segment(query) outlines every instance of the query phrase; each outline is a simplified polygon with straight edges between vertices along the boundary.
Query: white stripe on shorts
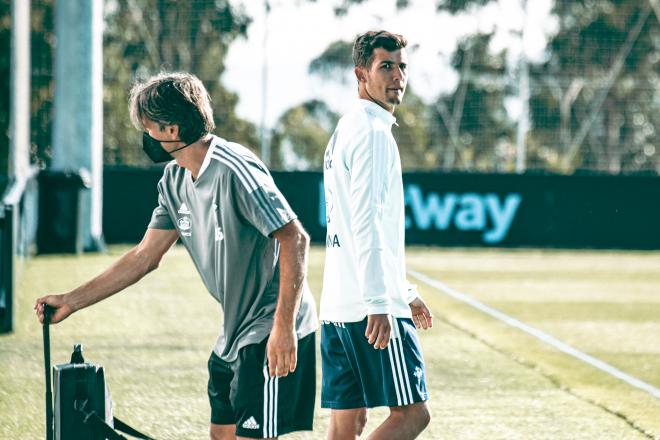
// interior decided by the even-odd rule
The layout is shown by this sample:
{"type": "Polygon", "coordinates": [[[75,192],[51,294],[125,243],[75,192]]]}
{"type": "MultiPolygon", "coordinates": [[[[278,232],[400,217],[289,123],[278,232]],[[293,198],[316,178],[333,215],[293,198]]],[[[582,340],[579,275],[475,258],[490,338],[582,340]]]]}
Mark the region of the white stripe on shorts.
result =
{"type": "Polygon", "coordinates": [[[274,382],[272,376],[269,380],[269,404],[268,411],[269,409],[268,430],[268,438],[273,437],[273,420],[274,408],[273,399],[272,401],[274,382]]]}
{"type": "MultiPolygon", "coordinates": [[[[411,389],[410,384],[409,377],[404,355],[402,338],[398,323],[395,318],[395,327],[397,335],[398,344],[398,348],[400,352],[401,360],[401,364],[405,380],[406,388],[408,395],[409,399],[409,403],[412,404],[413,402],[413,398],[411,389]]],[[[405,395],[405,389],[404,392],[405,395]]]]}
{"type": "Polygon", "coordinates": [[[271,377],[268,373],[268,369],[267,364],[264,364],[263,372],[264,378],[263,413],[263,437],[266,438],[277,437],[277,431],[278,399],[279,377],[271,377]]]}
{"type": "Polygon", "coordinates": [[[278,403],[278,393],[279,377],[275,377],[277,378],[274,378],[274,389],[275,387],[274,394],[274,411],[273,426],[273,430],[272,437],[276,437],[278,434],[277,435],[278,403]]]}
{"type": "Polygon", "coordinates": [[[389,346],[394,353],[394,363],[392,366],[393,370],[396,369],[397,375],[395,381],[395,386],[397,389],[397,395],[400,389],[402,396],[402,404],[407,405],[410,403],[407,396],[404,383],[403,373],[405,370],[405,365],[402,369],[403,357],[399,353],[398,346],[396,341],[399,337],[396,318],[393,318],[393,337],[390,342],[389,346]]]}
{"type": "Polygon", "coordinates": [[[397,399],[397,405],[400,406],[402,405],[401,398],[401,394],[398,387],[394,360],[393,361],[392,349],[393,343],[391,340],[387,347],[387,350],[389,355],[392,373],[393,378],[393,382],[396,393],[397,399]]]}
{"type": "Polygon", "coordinates": [[[267,364],[264,364],[263,372],[264,378],[263,404],[264,405],[263,410],[263,437],[265,438],[269,437],[267,430],[268,423],[268,404],[269,400],[268,395],[268,388],[270,377],[268,373],[267,364]]]}

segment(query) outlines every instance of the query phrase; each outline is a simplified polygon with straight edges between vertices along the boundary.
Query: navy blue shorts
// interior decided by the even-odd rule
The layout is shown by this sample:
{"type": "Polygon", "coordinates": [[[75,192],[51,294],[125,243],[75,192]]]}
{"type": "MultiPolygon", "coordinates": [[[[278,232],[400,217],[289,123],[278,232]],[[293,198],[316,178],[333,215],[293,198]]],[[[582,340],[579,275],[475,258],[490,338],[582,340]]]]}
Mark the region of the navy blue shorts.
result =
{"type": "Polygon", "coordinates": [[[321,407],[325,408],[338,409],[369,408],[382,406],[395,407],[428,400],[424,362],[415,326],[410,318],[393,318],[392,338],[385,350],[377,350],[369,344],[365,334],[367,318],[359,322],[345,323],[323,321],[321,333],[322,379],[321,407]]]}

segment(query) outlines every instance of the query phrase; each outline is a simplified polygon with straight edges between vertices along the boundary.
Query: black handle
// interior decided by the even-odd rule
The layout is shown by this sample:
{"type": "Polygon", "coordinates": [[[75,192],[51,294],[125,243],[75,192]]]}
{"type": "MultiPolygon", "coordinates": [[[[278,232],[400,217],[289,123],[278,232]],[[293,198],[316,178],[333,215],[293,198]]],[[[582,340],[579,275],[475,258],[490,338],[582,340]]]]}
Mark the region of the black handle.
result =
{"type": "Polygon", "coordinates": [[[50,354],[50,349],[49,326],[51,316],[55,309],[44,303],[43,307],[44,316],[43,325],[44,360],[45,367],[46,385],[46,394],[45,398],[46,412],[46,436],[47,440],[54,440],[53,411],[51,377],[50,354]]]}
{"type": "Polygon", "coordinates": [[[55,308],[51,306],[46,303],[43,304],[44,321],[44,325],[46,325],[50,324],[50,319],[52,315],[55,311],[55,308]]]}

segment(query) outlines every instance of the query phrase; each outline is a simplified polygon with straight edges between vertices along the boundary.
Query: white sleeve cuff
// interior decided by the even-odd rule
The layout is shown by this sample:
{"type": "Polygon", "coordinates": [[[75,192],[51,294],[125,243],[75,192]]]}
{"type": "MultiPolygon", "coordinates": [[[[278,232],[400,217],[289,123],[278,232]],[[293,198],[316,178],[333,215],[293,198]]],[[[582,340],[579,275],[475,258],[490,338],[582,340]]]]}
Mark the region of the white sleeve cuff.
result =
{"type": "Polygon", "coordinates": [[[409,304],[414,300],[420,296],[417,290],[417,285],[408,283],[407,288],[408,286],[407,291],[405,295],[405,298],[406,304],[409,304]]]}
{"type": "Polygon", "coordinates": [[[387,304],[381,304],[377,305],[367,306],[367,311],[368,315],[385,314],[391,314],[391,308],[389,303],[385,303],[387,304]]]}

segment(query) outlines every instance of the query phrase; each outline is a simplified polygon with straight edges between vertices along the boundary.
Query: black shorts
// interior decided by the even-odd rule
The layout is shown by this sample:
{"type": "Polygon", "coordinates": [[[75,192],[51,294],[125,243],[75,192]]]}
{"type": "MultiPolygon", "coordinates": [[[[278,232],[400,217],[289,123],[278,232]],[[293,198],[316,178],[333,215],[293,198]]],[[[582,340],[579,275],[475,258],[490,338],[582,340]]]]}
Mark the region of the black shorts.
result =
{"type": "Polygon", "coordinates": [[[213,352],[208,363],[209,375],[208,392],[211,409],[211,424],[236,424],[236,435],[253,438],[269,438],[295,431],[312,430],[316,393],[315,332],[298,340],[297,363],[296,370],[285,377],[269,377],[266,352],[267,339],[260,343],[246,346],[241,349],[236,360],[229,363],[222,360],[213,352]]]}

